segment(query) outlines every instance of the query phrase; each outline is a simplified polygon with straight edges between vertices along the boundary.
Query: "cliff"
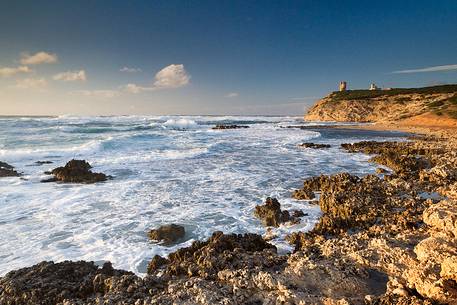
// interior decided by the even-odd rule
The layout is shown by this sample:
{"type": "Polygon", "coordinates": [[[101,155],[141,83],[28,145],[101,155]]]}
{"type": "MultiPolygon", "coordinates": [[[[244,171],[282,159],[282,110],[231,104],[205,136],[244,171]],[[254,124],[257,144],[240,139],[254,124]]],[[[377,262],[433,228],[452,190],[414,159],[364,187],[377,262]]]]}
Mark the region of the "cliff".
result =
{"type": "Polygon", "coordinates": [[[412,124],[447,125],[457,124],[457,85],[445,85],[420,88],[400,88],[389,90],[351,90],[340,92],[334,92],[320,100],[310,108],[308,112],[305,116],[305,120],[312,121],[334,121],[357,122],[377,122],[381,123],[396,122],[408,122],[412,124]]]}

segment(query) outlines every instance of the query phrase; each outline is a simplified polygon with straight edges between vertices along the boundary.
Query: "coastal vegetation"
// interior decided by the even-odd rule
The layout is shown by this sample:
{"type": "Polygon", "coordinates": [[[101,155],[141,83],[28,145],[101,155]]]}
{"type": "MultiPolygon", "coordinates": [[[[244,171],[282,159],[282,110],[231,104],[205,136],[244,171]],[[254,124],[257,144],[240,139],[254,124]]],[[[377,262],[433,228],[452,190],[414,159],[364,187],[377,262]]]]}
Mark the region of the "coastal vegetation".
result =
{"type": "MultiPolygon", "coordinates": [[[[332,97],[335,101],[344,100],[367,100],[373,98],[384,96],[392,96],[416,94],[437,94],[452,93],[457,92],[457,84],[451,84],[449,85],[443,85],[426,87],[414,88],[394,88],[386,90],[356,90],[336,91],[332,93],[332,97]]],[[[408,101],[408,98],[402,97],[396,100],[408,101]]]]}

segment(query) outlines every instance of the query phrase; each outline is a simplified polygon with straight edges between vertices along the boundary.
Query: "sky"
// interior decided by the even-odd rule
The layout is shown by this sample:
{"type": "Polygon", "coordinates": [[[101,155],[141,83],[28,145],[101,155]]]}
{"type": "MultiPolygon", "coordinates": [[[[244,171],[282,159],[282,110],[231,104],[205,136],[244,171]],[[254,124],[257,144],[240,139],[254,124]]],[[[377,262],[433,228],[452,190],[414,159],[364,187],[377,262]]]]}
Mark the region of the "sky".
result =
{"type": "Polygon", "coordinates": [[[350,89],[367,88],[372,82],[381,87],[417,87],[457,82],[457,0],[375,1],[227,1],[223,0],[213,1],[124,1],[70,0],[42,1],[0,0],[0,115],[156,115],[171,114],[300,115],[318,99],[337,89],[338,83],[345,79],[350,89]]]}

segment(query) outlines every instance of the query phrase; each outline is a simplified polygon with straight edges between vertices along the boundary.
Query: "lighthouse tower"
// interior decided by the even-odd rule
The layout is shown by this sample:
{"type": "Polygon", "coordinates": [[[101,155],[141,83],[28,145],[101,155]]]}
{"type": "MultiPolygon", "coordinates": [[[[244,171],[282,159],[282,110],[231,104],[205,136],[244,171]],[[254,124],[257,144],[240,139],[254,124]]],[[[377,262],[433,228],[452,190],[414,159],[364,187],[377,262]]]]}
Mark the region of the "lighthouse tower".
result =
{"type": "Polygon", "coordinates": [[[339,85],[339,91],[346,91],[347,87],[347,82],[345,81],[341,81],[339,85]]]}

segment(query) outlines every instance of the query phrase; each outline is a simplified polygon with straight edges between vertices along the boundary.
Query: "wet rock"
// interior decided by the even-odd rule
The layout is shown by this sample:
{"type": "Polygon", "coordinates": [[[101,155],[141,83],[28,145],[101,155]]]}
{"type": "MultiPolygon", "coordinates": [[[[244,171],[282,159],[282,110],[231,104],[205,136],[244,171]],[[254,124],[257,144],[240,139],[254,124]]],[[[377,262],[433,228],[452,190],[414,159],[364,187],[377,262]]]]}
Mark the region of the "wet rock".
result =
{"type": "Polygon", "coordinates": [[[216,276],[217,272],[224,269],[241,268],[246,267],[253,268],[254,266],[265,267],[271,267],[276,265],[280,262],[284,262],[284,258],[276,256],[276,247],[266,242],[260,235],[252,234],[224,234],[221,232],[215,232],[209,240],[203,242],[199,241],[195,241],[190,247],[182,248],[169,255],[167,260],[158,258],[154,258],[149,265],[148,271],[150,275],[155,272],[158,266],[164,266],[166,274],[175,275],[200,276],[204,278],[216,276]]]}
{"type": "Polygon", "coordinates": [[[31,267],[25,268],[10,272],[0,279],[0,304],[22,304],[26,305],[45,304],[55,304],[72,299],[80,299],[84,300],[94,296],[96,291],[94,288],[94,281],[97,276],[102,277],[113,275],[120,277],[125,276],[136,277],[132,273],[118,270],[111,269],[109,274],[105,274],[106,269],[100,269],[92,262],[86,262],[82,261],[76,262],[65,261],[60,263],[44,262],[38,264],[31,267]]]}
{"type": "Polygon", "coordinates": [[[399,177],[403,177],[408,178],[411,176],[415,178],[418,177],[420,170],[431,168],[430,162],[426,159],[422,157],[413,155],[400,155],[395,152],[388,152],[372,157],[371,161],[388,167],[392,169],[399,177]]]}
{"type": "Polygon", "coordinates": [[[308,214],[303,212],[302,210],[293,210],[292,209],[291,214],[293,218],[298,218],[308,216],[308,214]]]}
{"type": "Polygon", "coordinates": [[[385,174],[389,173],[389,171],[383,168],[376,168],[375,172],[378,174],[385,174]]]}
{"type": "Polygon", "coordinates": [[[311,200],[315,198],[315,194],[314,193],[311,189],[307,188],[308,189],[302,188],[304,189],[295,190],[292,194],[292,198],[299,200],[311,200]]]}
{"type": "Polygon", "coordinates": [[[369,226],[374,223],[383,211],[388,207],[386,189],[385,183],[375,176],[370,175],[361,179],[355,176],[344,173],[331,176],[330,175],[321,186],[321,194],[319,202],[323,215],[313,231],[321,233],[330,233],[335,234],[350,229],[369,226]]]}
{"type": "Polygon", "coordinates": [[[279,227],[279,224],[292,220],[288,211],[283,211],[281,210],[279,201],[275,198],[268,197],[266,200],[264,205],[259,205],[255,207],[254,215],[260,219],[261,219],[264,226],[268,226],[279,227]]]}
{"type": "Polygon", "coordinates": [[[7,163],[0,161],[0,177],[17,177],[21,175],[15,170],[13,169],[15,168],[7,163]]]}
{"type": "Polygon", "coordinates": [[[95,173],[91,171],[91,165],[84,160],[77,160],[73,159],[67,163],[64,167],[58,167],[51,171],[55,178],[44,180],[41,182],[52,182],[57,181],[67,183],[94,183],[103,181],[107,180],[108,176],[102,173],[95,173]]]}
{"type": "Polygon", "coordinates": [[[39,166],[42,165],[47,164],[51,164],[54,162],[50,161],[36,161],[35,164],[39,166]]]}
{"type": "Polygon", "coordinates": [[[239,129],[248,128],[250,127],[246,125],[237,125],[233,124],[231,125],[219,124],[211,128],[215,130],[235,129],[239,129]]]}
{"type": "Polygon", "coordinates": [[[159,228],[151,230],[148,234],[149,238],[154,241],[162,241],[166,244],[170,244],[174,243],[179,240],[185,236],[185,231],[184,227],[179,225],[174,224],[170,224],[168,225],[164,225],[159,227],[159,228]]]}
{"type": "Polygon", "coordinates": [[[149,263],[148,266],[148,273],[152,273],[154,271],[159,269],[163,266],[167,264],[169,261],[165,258],[159,255],[155,255],[149,263]]]}
{"type": "Polygon", "coordinates": [[[307,148],[320,149],[329,148],[332,146],[328,144],[309,143],[302,143],[298,145],[300,147],[307,148]]]}

